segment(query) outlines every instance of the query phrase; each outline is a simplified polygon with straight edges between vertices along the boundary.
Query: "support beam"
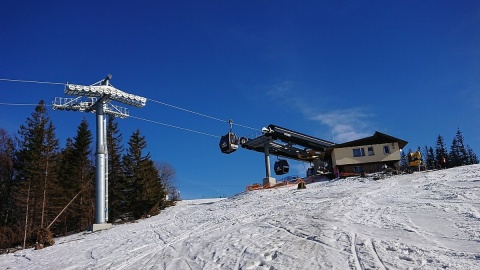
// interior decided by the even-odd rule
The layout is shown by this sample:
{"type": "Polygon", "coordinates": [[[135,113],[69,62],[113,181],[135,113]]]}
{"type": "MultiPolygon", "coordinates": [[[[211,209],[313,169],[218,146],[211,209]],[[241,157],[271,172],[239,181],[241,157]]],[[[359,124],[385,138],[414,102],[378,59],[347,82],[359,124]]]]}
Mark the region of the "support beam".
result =
{"type": "Polygon", "coordinates": [[[104,113],[103,122],[103,137],[104,141],[105,161],[105,197],[105,207],[104,205],[105,213],[105,222],[108,222],[109,218],[109,205],[108,201],[109,197],[108,189],[109,187],[108,174],[109,168],[108,161],[109,159],[108,154],[107,133],[106,116],[104,113]]]}
{"type": "Polygon", "coordinates": [[[105,106],[103,99],[101,99],[97,102],[96,115],[96,128],[97,134],[96,142],[97,140],[96,149],[96,189],[95,212],[95,224],[101,224],[105,223],[105,175],[106,153],[105,149],[106,147],[104,143],[105,130],[103,126],[105,122],[104,106],[105,106]]]}
{"type": "Polygon", "coordinates": [[[264,186],[267,185],[272,186],[276,184],[276,179],[272,177],[271,176],[270,162],[269,153],[269,148],[270,142],[264,144],[265,165],[266,172],[266,176],[263,180],[263,184],[264,186]]]}

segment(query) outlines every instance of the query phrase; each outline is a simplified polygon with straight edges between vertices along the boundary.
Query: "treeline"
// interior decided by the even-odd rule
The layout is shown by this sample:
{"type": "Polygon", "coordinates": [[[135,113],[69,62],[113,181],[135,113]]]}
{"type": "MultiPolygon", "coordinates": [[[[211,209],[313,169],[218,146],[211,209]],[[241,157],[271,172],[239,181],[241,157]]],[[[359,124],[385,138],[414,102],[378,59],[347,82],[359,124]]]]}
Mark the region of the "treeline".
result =
{"type": "MultiPolygon", "coordinates": [[[[59,236],[87,230],[95,221],[95,148],[93,136],[85,119],[81,121],[73,138],[68,138],[65,147],[61,149],[55,133],[55,127],[48,115],[44,102],[40,101],[31,115],[20,127],[17,136],[14,137],[0,127],[0,249],[18,246],[26,247],[45,240],[41,239],[53,235],[59,236]]],[[[114,118],[109,117],[107,127],[108,167],[108,182],[109,222],[121,222],[158,214],[161,209],[167,206],[166,194],[177,195],[171,182],[176,173],[168,163],[155,163],[146,150],[147,142],[138,129],[130,136],[126,150],[122,144],[122,135],[114,118]]]]}
{"type": "MultiPolygon", "coordinates": [[[[421,151],[423,164],[428,169],[449,168],[461,166],[465,165],[478,164],[479,160],[477,156],[469,145],[465,145],[465,141],[462,133],[459,128],[457,131],[448,150],[444,140],[440,134],[437,138],[435,148],[430,146],[418,147],[417,151],[421,151]]],[[[402,168],[408,168],[408,163],[406,153],[402,151],[401,162],[402,168]]],[[[412,152],[411,148],[407,154],[412,152]]]]}

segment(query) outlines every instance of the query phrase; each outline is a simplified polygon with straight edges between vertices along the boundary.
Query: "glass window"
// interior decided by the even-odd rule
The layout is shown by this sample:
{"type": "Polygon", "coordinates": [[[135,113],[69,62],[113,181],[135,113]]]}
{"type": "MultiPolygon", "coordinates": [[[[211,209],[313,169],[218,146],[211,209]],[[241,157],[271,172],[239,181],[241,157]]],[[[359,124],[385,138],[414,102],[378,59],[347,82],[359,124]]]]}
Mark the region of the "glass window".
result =
{"type": "Polygon", "coordinates": [[[384,151],[384,154],[390,154],[391,152],[390,151],[390,147],[387,145],[383,147],[384,151]]]}
{"type": "Polygon", "coordinates": [[[356,157],[365,156],[365,153],[364,148],[356,148],[354,149],[353,150],[353,156],[356,157]]]}
{"type": "Polygon", "coordinates": [[[368,154],[369,156],[373,156],[374,155],[374,151],[373,147],[368,147],[368,154]]]}

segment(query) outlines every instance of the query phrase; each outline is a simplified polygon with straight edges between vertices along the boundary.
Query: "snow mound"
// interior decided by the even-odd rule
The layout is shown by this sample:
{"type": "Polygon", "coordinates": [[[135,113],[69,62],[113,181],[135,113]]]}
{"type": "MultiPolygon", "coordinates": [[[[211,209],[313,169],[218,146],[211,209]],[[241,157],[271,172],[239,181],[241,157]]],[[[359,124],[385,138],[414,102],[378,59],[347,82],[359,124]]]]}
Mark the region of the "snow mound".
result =
{"type": "Polygon", "coordinates": [[[78,234],[57,239],[55,245],[41,250],[30,249],[0,256],[0,269],[270,269],[439,269],[443,268],[464,269],[480,269],[480,164],[452,169],[395,176],[379,180],[354,178],[309,184],[305,190],[298,190],[294,187],[246,192],[232,197],[220,200],[216,199],[185,201],[163,211],[157,216],[134,223],[115,226],[109,230],[92,233],[78,234]]]}

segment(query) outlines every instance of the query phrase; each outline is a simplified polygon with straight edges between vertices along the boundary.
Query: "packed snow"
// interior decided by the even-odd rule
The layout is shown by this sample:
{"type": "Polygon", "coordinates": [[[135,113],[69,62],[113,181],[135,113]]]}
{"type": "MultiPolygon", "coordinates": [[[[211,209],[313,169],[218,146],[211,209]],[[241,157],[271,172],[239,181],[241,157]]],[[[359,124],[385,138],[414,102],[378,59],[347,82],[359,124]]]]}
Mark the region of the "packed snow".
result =
{"type": "Polygon", "coordinates": [[[444,170],[432,171],[387,177],[376,180],[372,178],[350,178],[319,182],[307,185],[307,189],[298,189],[294,186],[267,190],[248,191],[223,200],[196,200],[179,202],[176,206],[168,208],[159,215],[130,224],[116,225],[110,229],[93,233],[84,233],[56,239],[56,245],[40,250],[30,249],[0,256],[0,269],[270,269],[480,269],[480,164],[444,170]]]}

